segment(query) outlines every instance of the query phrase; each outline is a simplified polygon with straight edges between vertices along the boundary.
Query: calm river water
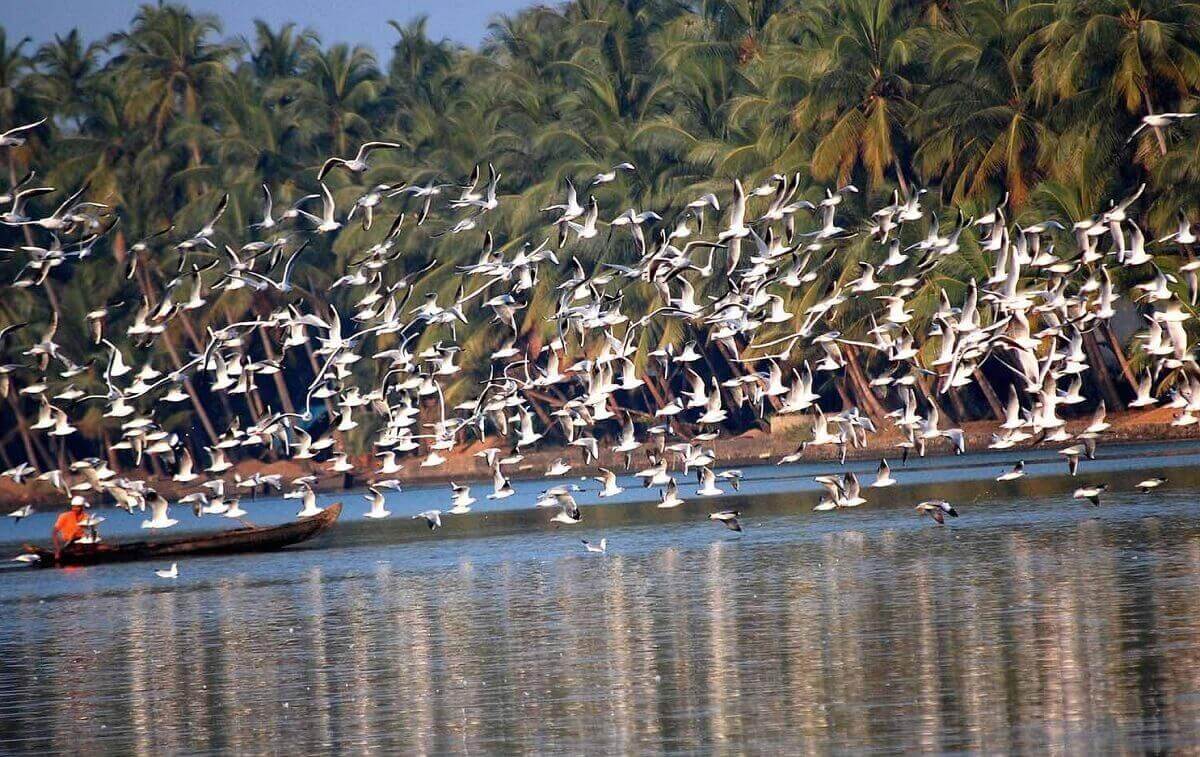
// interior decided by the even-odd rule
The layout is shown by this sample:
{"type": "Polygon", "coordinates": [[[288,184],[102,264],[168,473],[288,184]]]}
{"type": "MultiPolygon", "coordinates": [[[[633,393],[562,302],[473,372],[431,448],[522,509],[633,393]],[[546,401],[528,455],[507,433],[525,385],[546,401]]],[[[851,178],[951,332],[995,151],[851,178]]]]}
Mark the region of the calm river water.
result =
{"type": "MultiPolygon", "coordinates": [[[[1200,748],[1200,485],[1197,447],[1111,449],[1070,480],[1052,454],[1026,456],[1034,475],[1010,485],[990,481],[1012,457],[980,456],[917,463],[895,473],[905,486],[866,493],[870,503],[853,511],[815,513],[811,474],[831,466],[750,469],[743,497],[715,500],[744,510],[741,536],[705,520],[712,502],[695,497],[673,512],[627,501],[585,507],[583,524],[554,530],[547,511],[529,509],[538,482],[518,484],[519,495],[430,532],[408,516],[427,507],[448,507],[446,487],[414,490],[389,498],[393,519],[372,524],[357,517],[367,507],[358,494],[345,495],[348,521],[321,542],[279,554],[185,560],[175,581],[155,578],[153,563],[69,571],[0,570],[0,753],[44,752],[146,754],[213,752],[538,753],[924,751],[1136,753],[1200,748]],[[912,504],[933,494],[955,501],[963,515],[944,528],[914,514],[912,504]],[[1098,509],[1070,498],[1080,481],[1108,481],[1111,493],[1098,509]],[[1139,495],[1131,484],[1161,469],[1172,480],[1155,495],[1139,495]],[[608,555],[586,554],[578,540],[608,537],[608,555]]],[[[48,531],[51,515],[40,514],[17,525],[0,523],[0,541],[34,538],[48,531]]],[[[255,520],[287,519],[295,502],[248,502],[255,520]]],[[[109,512],[110,539],[137,530],[135,518],[109,512]]]]}

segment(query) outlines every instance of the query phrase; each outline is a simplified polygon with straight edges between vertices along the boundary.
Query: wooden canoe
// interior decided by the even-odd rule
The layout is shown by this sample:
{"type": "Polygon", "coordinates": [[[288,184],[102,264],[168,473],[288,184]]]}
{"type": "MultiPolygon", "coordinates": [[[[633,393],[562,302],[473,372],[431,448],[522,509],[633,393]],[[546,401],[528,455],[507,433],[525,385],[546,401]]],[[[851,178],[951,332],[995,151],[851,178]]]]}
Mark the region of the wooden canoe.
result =
{"type": "Polygon", "coordinates": [[[309,540],[331,527],[342,513],[342,503],[335,503],[314,516],[278,526],[242,528],[201,535],[183,536],[179,538],[133,542],[103,542],[85,545],[73,544],[63,550],[60,559],[55,561],[54,551],[26,545],[24,552],[40,557],[32,566],[40,568],[96,565],[100,564],[144,560],[162,560],[205,555],[220,555],[272,551],[309,540]]]}

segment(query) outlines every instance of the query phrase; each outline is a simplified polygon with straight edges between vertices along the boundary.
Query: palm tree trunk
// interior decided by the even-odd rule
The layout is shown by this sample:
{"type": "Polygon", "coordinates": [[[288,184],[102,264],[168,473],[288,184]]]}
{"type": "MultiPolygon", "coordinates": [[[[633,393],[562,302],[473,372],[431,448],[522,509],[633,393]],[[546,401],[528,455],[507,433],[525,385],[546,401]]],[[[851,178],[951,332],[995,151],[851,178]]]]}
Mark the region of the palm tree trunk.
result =
{"type": "Polygon", "coordinates": [[[193,346],[193,349],[200,353],[204,352],[205,346],[204,340],[200,337],[198,332],[188,313],[186,312],[180,314],[180,320],[187,335],[193,346]]]}
{"type": "Polygon", "coordinates": [[[962,399],[959,388],[950,388],[947,392],[951,405],[954,409],[955,417],[953,421],[960,424],[970,419],[970,414],[962,399]]]}
{"type": "Polygon", "coordinates": [[[673,388],[670,374],[665,372],[657,377],[660,392],[665,402],[662,404],[667,404],[676,399],[676,393],[673,388]]]}
{"type": "Polygon", "coordinates": [[[6,398],[17,422],[17,426],[24,448],[26,459],[31,465],[40,469],[40,462],[32,442],[30,430],[26,421],[12,395],[8,394],[6,398]]]}
{"type": "Polygon", "coordinates": [[[37,435],[33,433],[15,397],[10,391],[6,398],[16,418],[19,430],[24,444],[27,457],[29,463],[40,470],[49,470],[53,465],[54,458],[46,449],[37,435]],[[42,467],[43,460],[47,468],[42,467]]]}
{"type": "Polygon", "coordinates": [[[51,279],[47,278],[43,283],[43,288],[46,294],[49,303],[53,312],[61,318],[61,309],[58,297],[51,285],[51,279]]]}
{"type": "Polygon", "coordinates": [[[848,374],[844,374],[836,378],[833,383],[838,394],[842,402],[843,410],[848,410],[851,408],[857,407],[858,403],[847,386],[849,382],[848,374]]]}
{"type": "MultiPolygon", "coordinates": [[[[529,404],[547,431],[557,427],[552,418],[546,411],[543,405],[548,403],[541,399],[533,396],[529,404]]],[[[610,394],[609,400],[611,404],[615,406],[615,402],[610,394]]]]}
{"type": "Polygon", "coordinates": [[[14,465],[7,451],[7,443],[11,437],[11,433],[8,438],[5,439],[3,443],[0,443],[0,462],[4,465],[5,469],[11,469],[14,465]]]}
{"type": "Polygon", "coordinates": [[[166,475],[160,463],[155,455],[143,453],[143,464],[149,471],[152,476],[156,478],[165,478],[166,475]]]}
{"type": "MultiPolygon", "coordinates": [[[[1160,151],[1161,155],[1165,156],[1167,153],[1167,147],[1163,133],[1160,128],[1155,127],[1151,129],[1155,135],[1160,151]]],[[[1149,115],[1154,115],[1155,111],[1149,91],[1143,85],[1140,89],[1149,115]]]]}
{"type": "MultiPolygon", "coordinates": [[[[194,410],[211,442],[215,443],[218,437],[214,426],[189,377],[185,376],[183,380],[183,386],[190,399],[194,410]]],[[[148,301],[157,296],[149,275],[146,265],[139,265],[135,277],[142,295],[148,301]]],[[[169,330],[164,330],[160,336],[176,370],[180,370],[183,364],[170,334],[169,330]]],[[[123,244],[123,236],[119,241],[123,244]]],[[[186,312],[184,315],[186,327],[186,312]]],[[[204,352],[202,347],[199,352],[204,352]]]]}
{"type": "MultiPolygon", "coordinates": [[[[310,342],[306,340],[304,343],[304,348],[313,372],[314,378],[320,372],[320,366],[310,342]]],[[[324,403],[327,413],[332,417],[333,410],[329,399],[324,399],[324,403]]]]}
{"type": "Polygon", "coordinates": [[[1084,334],[1084,347],[1096,381],[1110,410],[1124,409],[1124,404],[1107,364],[1104,360],[1096,338],[1094,332],[1084,334]]]}
{"type": "MultiPolygon", "coordinates": [[[[310,339],[304,342],[304,347],[314,374],[314,379],[320,369],[315,352],[312,347],[310,339]]],[[[331,424],[331,432],[337,441],[340,448],[344,450],[346,447],[344,433],[332,429],[334,428],[331,424]]],[[[327,397],[323,402],[325,406],[327,417],[332,421],[334,414],[333,405],[327,397]]]]}
{"type": "Polygon", "coordinates": [[[1108,320],[1101,323],[1101,329],[1108,347],[1112,351],[1131,390],[1136,392],[1138,383],[1136,375],[1132,369],[1121,345],[1108,320]]]}
{"type": "MultiPolygon", "coordinates": [[[[276,390],[285,412],[290,414],[296,411],[281,366],[281,370],[273,375],[276,390]]],[[[276,353],[264,327],[260,325],[258,331],[267,360],[276,361],[276,353]]]]}
{"type": "MultiPolygon", "coordinates": [[[[185,111],[189,120],[196,121],[198,113],[198,98],[194,87],[188,85],[185,91],[184,101],[185,111]]],[[[190,155],[190,166],[195,169],[202,165],[203,160],[199,142],[195,139],[190,139],[187,144],[190,155]]],[[[193,183],[190,187],[192,198],[199,197],[207,190],[207,185],[201,181],[198,189],[193,183]]]]}
{"type": "Polygon", "coordinates": [[[56,459],[57,465],[60,470],[66,470],[68,465],[66,450],[67,444],[65,438],[59,438],[58,442],[54,445],[56,448],[56,459]]]}
{"type": "Polygon", "coordinates": [[[114,471],[119,473],[122,469],[119,456],[113,449],[108,430],[103,428],[102,433],[103,446],[109,465],[114,471]]]}
{"type": "Polygon", "coordinates": [[[907,197],[909,193],[909,189],[908,184],[905,178],[903,170],[898,157],[893,157],[893,163],[897,178],[902,194],[907,197]]]}
{"type": "Polygon", "coordinates": [[[916,379],[916,384],[930,406],[935,407],[941,416],[947,417],[945,410],[937,400],[936,394],[929,385],[928,378],[919,374],[916,379]]]}
{"type": "Polygon", "coordinates": [[[663,398],[655,386],[654,377],[647,373],[644,377],[644,387],[651,396],[653,400],[652,407],[661,407],[665,404],[663,398]]]}
{"type": "MultiPolygon", "coordinates": [[[[216,443],[218,435],[205,407],[201,401],[192,383],[190,377],[184,376],[182,384],[189,397],[198,418],[211,443],[216,443]]],[[[164,331],[161,335],[164,345],[177,371],[182,368],[182,362],[168,331],[164,331]]]]}
{"type": "Polygon", "coordinates": [[[1004,410],[1003,405],[987,377],[978,366],[973,373],[975,380],[986,400],[994,420],[1001,421],[1004,419],[1004,410]]]}
{"type": "Polygon", "coordinates": [[[844,344],[843,349],[846,359],[846,373],[850,381],[850,386],[862,406],[861,408],[877,426],[882,426],[887,414],[884,408],[876,396],[858,360],[857,348],[852,345],[844,344]]]}

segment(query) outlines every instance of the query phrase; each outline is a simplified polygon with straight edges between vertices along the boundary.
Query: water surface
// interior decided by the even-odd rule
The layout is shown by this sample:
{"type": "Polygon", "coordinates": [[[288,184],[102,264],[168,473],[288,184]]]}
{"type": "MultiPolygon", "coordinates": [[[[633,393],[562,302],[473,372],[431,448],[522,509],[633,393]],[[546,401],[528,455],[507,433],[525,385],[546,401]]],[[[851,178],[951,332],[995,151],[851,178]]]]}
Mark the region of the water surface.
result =
{"type": "MultiPolygon", "coordinates": [[[[413,752],[853,751],[1134,752],[1195,749],[1200,741],[1200,533],[1194,449],[1174,447],[1168,457],[1149,447],[1116,450],[1069,480],[1051,452],[1042,475],[1005,486],[989,480],[1011,458],[995,456],[924,462],[896,474],[910,485],[868,494],[870,504],[852,511],[813,514],[812,469],[748,469],[747,497],[715,501],[743,509],[746,532],[739,536],[705,520],[712,503],[693,498],[677,511],[624,502],[587,507],[582,525],[554,530],[547,512],[527,509],[538,482],[433,534],[405,516],[428,506],[445,506],[445,487],[414,490],[388,499],[395,518],[378,524],[355,519],[366,503],[348,495],[349,521],[321,543],[279,554],[185,560],[176,581],[163,581],[143,562],[78,571],[0,571],[0,751],[135,753],[310,750],[413,752]],[[913,513],[912,503],[935,493],[959,502],[962,516],[943,529],[913,513]],[[1070,499],[1080,480],[1108,480],[1115,490],[1098,509],[1070,499]],[[1172,482],[1154,495],[1139,495],[1131,483],[1164,467],[1172,482]],[[608,555],[585,554],[578,539],[608,537],[608,555]]],[[[256,502],[246,508],[263,521],[288,518],[296,504],[256,502]]],[[[49,526],[46,514],[0,532],[0,537],[30,538],[49,526]]],[[[111,534],[132,527],[116,512],[111,534]]]]}

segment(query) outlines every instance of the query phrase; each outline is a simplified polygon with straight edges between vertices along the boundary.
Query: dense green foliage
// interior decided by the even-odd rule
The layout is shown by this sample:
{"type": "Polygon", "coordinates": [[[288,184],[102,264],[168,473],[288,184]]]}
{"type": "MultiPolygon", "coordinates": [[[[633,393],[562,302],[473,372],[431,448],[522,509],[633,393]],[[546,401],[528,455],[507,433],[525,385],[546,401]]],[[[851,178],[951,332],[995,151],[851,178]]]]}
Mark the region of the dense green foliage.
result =
{"type": "MultiPolygon", "coordinates": [[[[232,199],[221,224],[244,242],[259,211],[262,183],[271,186],[278,208],[317,188],[316,172],[327,155],[349,155],[367,138],[398,140],[405,149],[378,152],[362,182],[339,170],[328,177],[340,208],[348,208],[366,184],[463,180],[476,163],[492,161],[502,174],[500,208],[487,216],[500,246],[520,245],[546,222],[538,209],[555,200],[565,177],[586,177],[627,159],[639,169],[595,190],[605,219],[631,208],[672,211],[709,190],[727,198],[733,177],[758,183],[776,172],[801,172],[813,200],[829,185],[852,182],[865,190],[843,206],[847,222],[884,203],[896,187],[926,186],[943,219],[982,213],[1007,193],[1017,221],[1055,217],[1069,226],[1147,181],[1144,223],[1157,232],[1173,228],[1175,211],[1200,207],[1200,119],[1126,142],[1146,113],[1191,110],[1200,84],[1200,3],[1165,0],[699,0],[580,0],[497,18],[478,50],[428,38],[423,20],[398,25],[390,60],[380,61],[363,48],[322,44],[313,31],[259,24],[251,39],[223,39],[219,20],[172,5],[143,7],[126,30],[90,46],[74,31],[40,47],[0,36],[0,129],[51,115],[26,146],[0,153],[7,181],[39,167],[39,180],[60,188],[34,205],[48,209],[87,180],[90,199],[116,206],[121,221],[89,259],[53,272],[46,288],[8,290],[0,303],[0,323],[49,321],[54,308],[64,324],[57,341],[78,358],[103,355],[80,325],[101,302],[115,303],[108,333],[121,334],[146,297],[152,304],[173,275],[174,255],[150,255],[133,279],[126,278],[131,243],[166,227],[196,229],[226,190],[232,199]]],[[[417,291],[454,291],[454,265],[477,257],[481,233],[433,236],[448,224],[436,216],[403,234],[407,248],[422,252],[397,264],[410,271],[438,259],[417,291]]],[[[243,289],[220,294],[214,307],[174,321],[161,343],[176,353],[152,358],[164,370],[203,344],[205,328],[272,309],[271,293],[243,289]]],[[[352,223],[305,255],[295,278],[312,301],[320,301],[347,261],[383,235],[398,203],[369,232],[352,223]]],[[[952,276],[983,273],[986,262],[964,239],[964,251],[912,303],[934,310],[941,286],[961,294],[952,276]]],[[[541,285],[521,318],[522,337],[536,347],[552,332],[553,292],[541,285]]],[[[464,336],[463,381],[478,381],[497,337],[483,328],[464,336]]],[[[626,234],[572,250],[588,266],[635,255],[626,234]]],[[[311,370],[294,355],[276,390],[306,386],[311,370]]],[[[80,424],[81,445],[104,439],[107,425],[96,410],[80,424]]],[[[188,432],[200,424],[187,404],[165,427],[188,432]]],[[[626,291],[626,312],[651,303],[653,289],[626,291]]],[[[5,420],[0,449],[20,450],[19,429],[5,420]]],[[[644,331],[641,355],[679,334],[644,331]]],[[[820,295],[824,281],[795,293],[794,311],[820,295]]],[[[957,411],[977,415],[988,412],[976,390],[957,411]]],[[[835,277],[855,260],[854,242],[828,270],[835,277]]],[[[862,329],[850,308],[841,313],[843,331],[862,329]]],[[[17,253],[1,272],[10,281],[25,260],[17,253]]],[[[199,398],[215,416],[231,413],[214,398],[199,398]]],[[[8,247],[28,242],[12,229],[0,232],[8,247]]],[[[20,399],[9,397],[5,417],[19,410],[20,399]]],[[[32,331],[15,339],[18,346],[37,338],[32,331]]]]}

